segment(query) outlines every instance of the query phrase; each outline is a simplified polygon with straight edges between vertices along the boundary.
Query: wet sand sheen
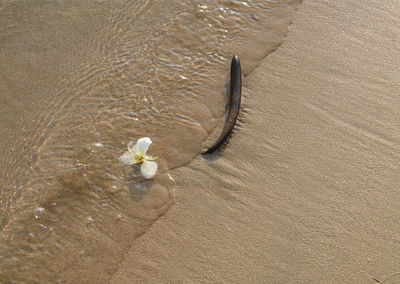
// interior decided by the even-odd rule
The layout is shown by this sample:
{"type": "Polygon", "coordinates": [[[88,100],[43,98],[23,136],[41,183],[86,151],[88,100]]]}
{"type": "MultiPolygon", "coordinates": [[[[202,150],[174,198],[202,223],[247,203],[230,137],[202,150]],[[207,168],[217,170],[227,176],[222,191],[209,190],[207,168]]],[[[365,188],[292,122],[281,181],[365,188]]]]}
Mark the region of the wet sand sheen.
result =
{"type": "Polygon", "coordinates": [[[232,54],[237,51],[247,63],[244,74],[251,72],[261,59],[280,45],[289,25],[291,13],[299,1],[161,1],[3,1],[0,7],[0,91],[3,95],[0,107],[1,132],[0,245],[0,280],[7,282],[37,282],[56,281],[74,283],[83,281],[106,282],[117,269],[127,247],[173,204],[175,195],[173,178],[168,174],[169,170],[186,165],[199,154],[206,139],[214,140],[213,131],[219,132],[218,123],[223,121],[224,104],[223,91],[232,54]],[[134,169],[121,167],[117,159],[126,149],[126,143],[143,136],[150,136],[154,142],[150,152],[163,158],[159,162],[160,170],[154,181],[144,181],[134,169]]]}
{"type": "Polygon", "coordinates": [[[243,106],[239,124],[222,157],[211,163],[199,156],[188,166],[171,171],[177,182],[177,203],[131,246],[119,270],[113,277],[113,283],[154,282],[305,283],[400,283],[400,209],[399,175],[400,137],[399,56],[400,32],[399,5],[397,1],[305,1],[300,6],[285,42],[278,50],[267,57],[256,70],[244,79],[243,106]]]}

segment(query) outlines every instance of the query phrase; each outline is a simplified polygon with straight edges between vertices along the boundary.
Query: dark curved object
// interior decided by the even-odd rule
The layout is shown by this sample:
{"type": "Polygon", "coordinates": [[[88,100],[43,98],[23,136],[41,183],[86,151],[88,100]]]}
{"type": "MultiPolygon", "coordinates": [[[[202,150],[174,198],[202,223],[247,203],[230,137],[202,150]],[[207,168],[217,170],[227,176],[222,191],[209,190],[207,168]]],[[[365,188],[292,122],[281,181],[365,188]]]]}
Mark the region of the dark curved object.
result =
{"type": "Polygon", "coordinates": [[[225,125],[219,137],[215,143],[210,147],[202,152],[202,155],[212,153],[218,149],[224,142],[234,127],[238,116],[241,102],[242,79],[241,72],[241,66],[240,61],[237,55],[234,55],[231,62],[230,92],[229,105],[228,115],[226,120],[225,125]]]}

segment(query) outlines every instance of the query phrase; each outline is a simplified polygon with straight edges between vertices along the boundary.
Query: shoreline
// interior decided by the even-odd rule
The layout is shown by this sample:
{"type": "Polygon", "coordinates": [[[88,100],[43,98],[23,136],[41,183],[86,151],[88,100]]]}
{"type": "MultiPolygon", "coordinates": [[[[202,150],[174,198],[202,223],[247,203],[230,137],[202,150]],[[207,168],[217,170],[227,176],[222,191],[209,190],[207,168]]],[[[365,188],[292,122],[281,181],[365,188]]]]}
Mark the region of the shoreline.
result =
{"type": "Polygon", "coordinates": [[[26,2],[6,1],[0,14],[2,40],[0,54],[3,63],[0,78],[0,87],[3,91],[2,116],[3,124],[0,157],[3,161],[1,210],[0,233],[3,247],[0,264],[0,278],[6,282],[107,282],[118,268],[128,247],[175,203],[175,182],[169,178],[169,172],[180,174],[173,169],[190,164],[203,147],[214,141],[213,135],[221,133],[216,124],[223,123],[224,103],[230,58],[235,51],[247,62],[243,74],[251,73],[260,60],[279,46],[286,35],[293,11],[301,0],[274,1],[171,1],[127,1],[123,0],[112,3],[83,1],[49,3],[40,1],[26,2]],[[127,143],[148,136],[152,139],[151,153],[160,156],[158,174],[154,180],[144,180],[135,167],[126,167],[120,164],[119,157],[126,151],[127,143]]]}
{"type": "Polygon", "coordinates": [[[397,172],[400,146],[400,136],[398,128],[400,100],[396,94],[400,81],[397,72],[400,61],[396,56],[396,49],[400,39],[400,22],[395,18],[396,2],[371,3],[365,6],[355,1],[318,2],[304,0],[293,15],[294,20],[282,45],[262,61],[258,68],[244,79],[242,108],[237,126],[222,157],[208,164],[200,155],[188,166],[170,171],[176,180],[176,203],[130,246],[119,269],[112,279],[112,283],[151,282],[219,282],[320,283],[373,283],[397,279],[400,270],[399,209],[400,199],[396,185],[400,184],[400,178],[397,172]]]}

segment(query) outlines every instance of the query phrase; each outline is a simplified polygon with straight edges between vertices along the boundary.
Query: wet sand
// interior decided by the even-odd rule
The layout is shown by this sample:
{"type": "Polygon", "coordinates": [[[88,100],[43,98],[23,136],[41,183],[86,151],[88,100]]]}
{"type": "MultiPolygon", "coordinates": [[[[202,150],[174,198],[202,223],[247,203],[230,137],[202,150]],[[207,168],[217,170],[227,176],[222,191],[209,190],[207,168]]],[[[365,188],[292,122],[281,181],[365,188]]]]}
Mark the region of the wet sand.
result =
{"type": "Polygon", "coordinates": [[[305,1],[299,7],[284,43],[274,52],[264,59],[258,68],[244,78],[243,105],[239,123],[222,156],[213,161],[204,160],[200,155],[188,166],[178,168],[169,172],[176,180],[176,202],[166,214],[160,218],[132,243],[113,279],[112,283],[153,282],[300,283],[400,283],[400,188],[399,160],[400,140],[399,54],[400,32],[399,5],[397,1],[305,1]]]}
{"type": "Polygon", "coordinates": [[[0,283],[107,283],[119,267],[127,248],[175,203],[175,183],[168,173],[193,161],[207,143],[211,143],[220,130],[218,124],[223,124],[224,93],[231,55],[237,52],[246,63],[242,73],[249,74],[266,55],[277,49],[286,35],[292,13],[301,0],[271,1],[258,0],[252,1],[177,0],[154,1],[150,0],[130,1],[124,0],[102,1],[21,1],[7,0],[0,3],[0,246],[0,283]],[[158,160],[159,170],[154,180],[144,180],[137,168],[123,166],[118,159],[125,151],[128,143],[148,135],[153,141],[149,154],[162,157],[158,160]]]}

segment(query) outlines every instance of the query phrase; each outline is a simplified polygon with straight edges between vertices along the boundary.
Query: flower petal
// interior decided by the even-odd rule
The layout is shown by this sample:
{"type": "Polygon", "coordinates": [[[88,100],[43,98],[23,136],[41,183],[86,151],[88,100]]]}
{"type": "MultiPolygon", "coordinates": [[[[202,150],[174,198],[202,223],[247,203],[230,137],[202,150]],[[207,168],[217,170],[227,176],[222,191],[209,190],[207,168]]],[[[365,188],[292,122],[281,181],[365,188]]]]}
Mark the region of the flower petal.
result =
{"type": "Polygon", "coordinates": [[[157,165],[156,163],[151,161],[147,161],[145,160],[141,166],[141,173],[146,179],[150,179],[156,174],[157,170],[157,165]]]}
{"type": "Polygon", "coordinates": [[[149,147],[152,142],[150,138],[146,137],[142,138],[140,138],[137,142],[135,146],[135,150],[138,155],[143,154],[141,155],[145,155],[149,147]]]}
{"type": "Polygon", "coordinates": [[[143,159],[149,161],[154,161],[160,158],[156,156],[144,155],[143,159]]]}
{"type": "Polygon", "coordinates": [[[128,165],[132,165],[137,163],[138,162],[136,158],[136,156],[132,155],[132,152],[131,154],[128,150],[128,152],[125,152],[119,159],[123,164],[128,165]]]}

